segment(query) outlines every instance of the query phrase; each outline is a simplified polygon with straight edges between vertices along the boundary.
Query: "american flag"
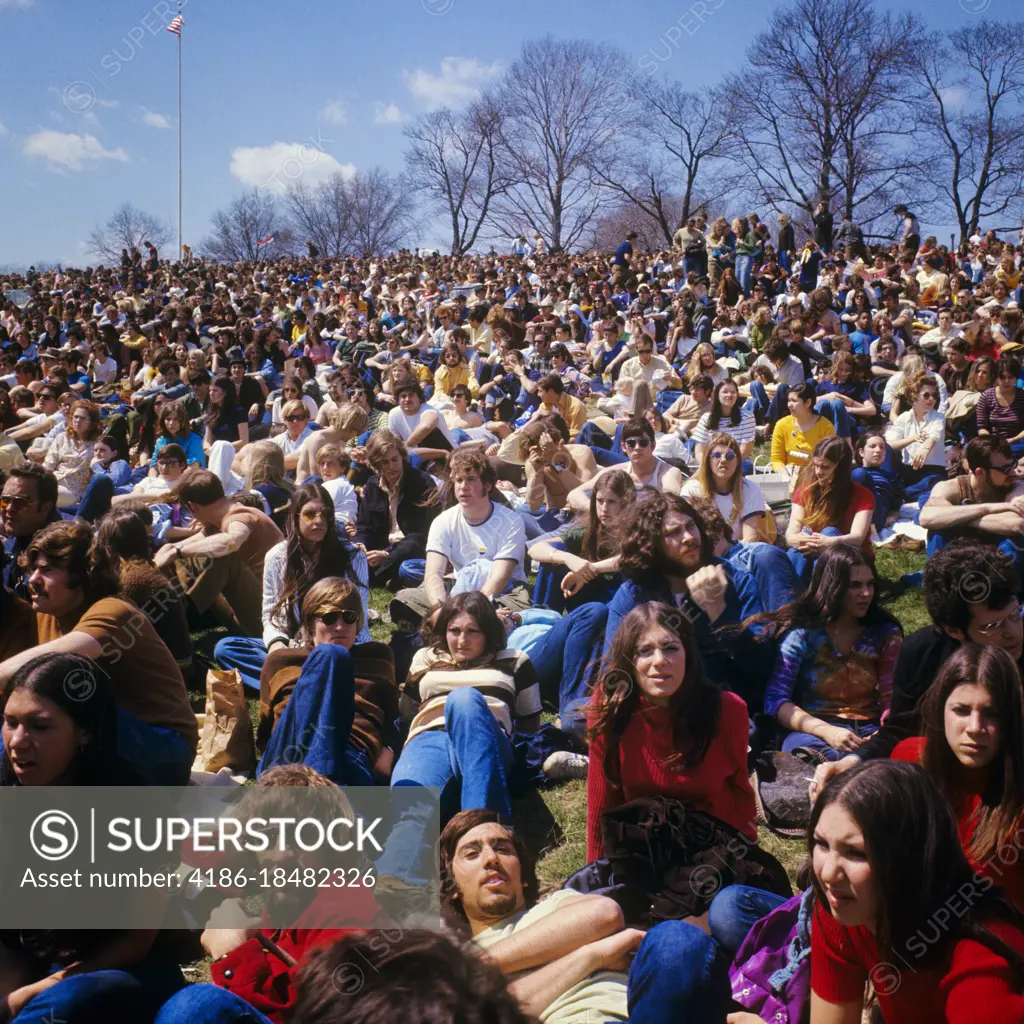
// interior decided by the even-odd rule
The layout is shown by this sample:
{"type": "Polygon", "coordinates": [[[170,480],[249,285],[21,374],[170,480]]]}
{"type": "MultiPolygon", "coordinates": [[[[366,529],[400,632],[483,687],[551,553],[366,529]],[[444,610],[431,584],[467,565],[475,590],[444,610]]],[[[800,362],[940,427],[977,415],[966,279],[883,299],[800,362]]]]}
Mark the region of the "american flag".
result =
{"type": "Polygon", "coordinates": [[[279,232],[275,232],[265,238],[257,241],[257,246],[266,245],[279,240],[279,232]]]}
{"type": "Polygon", "coordinates": [[[183,17],[179,14],[167,25],[166,30],[171,33],[174,34],[180,38],[181,32],[181,28],[184,23],[183,17]]]}

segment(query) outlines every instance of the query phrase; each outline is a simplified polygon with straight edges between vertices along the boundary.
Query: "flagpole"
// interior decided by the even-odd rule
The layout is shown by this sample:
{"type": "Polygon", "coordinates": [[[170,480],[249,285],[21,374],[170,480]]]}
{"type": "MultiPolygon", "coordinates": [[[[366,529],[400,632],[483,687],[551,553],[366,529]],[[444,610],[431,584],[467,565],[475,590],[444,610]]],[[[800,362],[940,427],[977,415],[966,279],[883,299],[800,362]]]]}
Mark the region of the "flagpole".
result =
{"type": "Polygon", "coordinates": [[[178,48],[178,260],[182,259],[182,128],[182,35],[180,28],[177,34],[178,48]]]}

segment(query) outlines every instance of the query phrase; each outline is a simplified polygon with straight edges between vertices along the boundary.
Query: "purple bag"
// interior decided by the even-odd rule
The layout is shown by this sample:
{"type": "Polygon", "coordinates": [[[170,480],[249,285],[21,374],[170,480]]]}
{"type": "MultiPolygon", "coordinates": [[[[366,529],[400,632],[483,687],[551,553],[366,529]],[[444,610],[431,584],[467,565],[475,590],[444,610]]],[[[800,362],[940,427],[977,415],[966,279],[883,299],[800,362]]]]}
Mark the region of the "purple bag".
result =
{"type": "Polygon", "coordinates": [[[781,1024],[799,1024],[809,1018],[810,974],[810,922],[813,909],[813,890],[794,896],[754,924],[735,957],[729,971],[733,999],[747,1010],[761,1016],[764,1020],[781,1024]]]}

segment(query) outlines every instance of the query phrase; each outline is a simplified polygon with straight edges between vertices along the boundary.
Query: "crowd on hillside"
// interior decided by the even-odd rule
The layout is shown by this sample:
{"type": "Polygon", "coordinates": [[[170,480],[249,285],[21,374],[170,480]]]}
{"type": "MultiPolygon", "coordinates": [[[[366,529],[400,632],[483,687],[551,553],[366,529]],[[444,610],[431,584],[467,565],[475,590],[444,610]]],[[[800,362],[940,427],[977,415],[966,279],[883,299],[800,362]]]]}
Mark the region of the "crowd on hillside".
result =
{"type": "Polygon", "coordinates": [[[869,249],[858,227],[820,206],[801,244],[788,217],[689,218],[668,250],[641,253],[630,234],[614,253],[560,253],[520,236],[504,254],[323,259],[311,244],[306,257],[230,266],[125,250],[119,267],[38,272],[3,279],[0,315],[0,681],[3,709],[0,786],[194,785],[199,724],[189,698],[211,669],[233,670],[259,699],[257,786],[431,786],[441,790],[441,844],[430,841],[428,805],[412,803],[388,837],[360,929],[206,929],[212,984],[186,985],[168,932],[0,932],[0,1016],[12,1021],[320,1022],[407,1019],[859,1024],[866,1009],[888,1024],[1024,1022],[1024,730],[1022,589],[1024,534],[1023,248],[984,234],[948,250],[901,206],[898,242],[869,249]],[[543,898],[512,804],[517,794],[585,779],[587,865],[543,898]],[[874,551],[882,544],[928,550],[920,585],[932,624],[908,633],[881,603],[874,551]],[[409,929],[375,947],[373,936],[440,865],[443,934],[409,929]],[[758,841],[759,826],[807,838],[799,889],[758,841]],[[358,960],[362,984],[338,985],[338,973],[358,960]],[[65,681],[90,678],[85,696],[65,681]],[[217,630],[213,651],[195,639],[217,630]]]}

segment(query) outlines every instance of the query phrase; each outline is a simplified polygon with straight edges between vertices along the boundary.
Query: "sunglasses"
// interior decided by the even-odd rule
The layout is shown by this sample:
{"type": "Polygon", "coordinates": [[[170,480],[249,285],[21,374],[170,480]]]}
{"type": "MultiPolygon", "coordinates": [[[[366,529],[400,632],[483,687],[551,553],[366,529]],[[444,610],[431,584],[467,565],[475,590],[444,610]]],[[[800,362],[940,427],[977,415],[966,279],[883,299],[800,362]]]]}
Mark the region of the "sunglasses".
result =
{"type": "Polygon", "coordinates": [[[307,523],[312,523],[321,520],[329,523],[334,516],[333,510],[323,509],[316,511],[309,509],[303,509],[300,514],[300,518],[307,523]]]}
{"type": "Polygon", "coordinates": [[[727,450],[723,451],[711,452],[711,459],[714,461],[719,461],[732,462],[736,460],[736,453],[731,450],[727,450]]]}
{"type": "Polygon", "coordinates": [[[643,449],[650,447],[652,445],[648,437],[638,437],[629,439],[623,442],[623,447],[627,450],[633,450],[638,448],[643,449]]]}
{"type": "Polygon", "coordinates": [[[649,348],[644,349],[638,349],[637,351],[639,355],[648,354],[653,354],[653,350],[649,348]]]}
{"type": "Polygon", "coordinates": [[[347,625],[352,625],[356,623],[359,617],[357,613],[350,609],[346,609],[323,613],[319,613],[315,616],[328,627],[333,627],[340,621],[347,625]]]}
{"type": "Polygon", "coordinates": [[[54,393],[40,392],[39,397],[42,400],[50,400],[54,401],[57,400],[57,396],[54,393]]]}
{"type": "Polygon", "coordinates": [[[31,500],[23,496],[13,495],[15,496],[0,496],[0,509],[12,508],[17,509],[23,508],[31,504],[31,500]]]}
{"type": "Polygon", "coordinates": [[[929,392],[923,392],[920,396],[924,399],[928,399],[937,400],[938,398],[937,393],[929,392]]]}
{"type": "Polygon", "coordinates": [[[287,423],[304,422],[309,418],[305,416],[291,415],[284,418],[287,423]]]}
{"type": "Polygon", "coordinates": [[[1006,474],[1010,474],[1014,472],[1018,465],[1018,459],[1013,459],[1012,461],[1004,465],[990,465],[989,467],[990,471],[997,471],[1006,474]]]}

